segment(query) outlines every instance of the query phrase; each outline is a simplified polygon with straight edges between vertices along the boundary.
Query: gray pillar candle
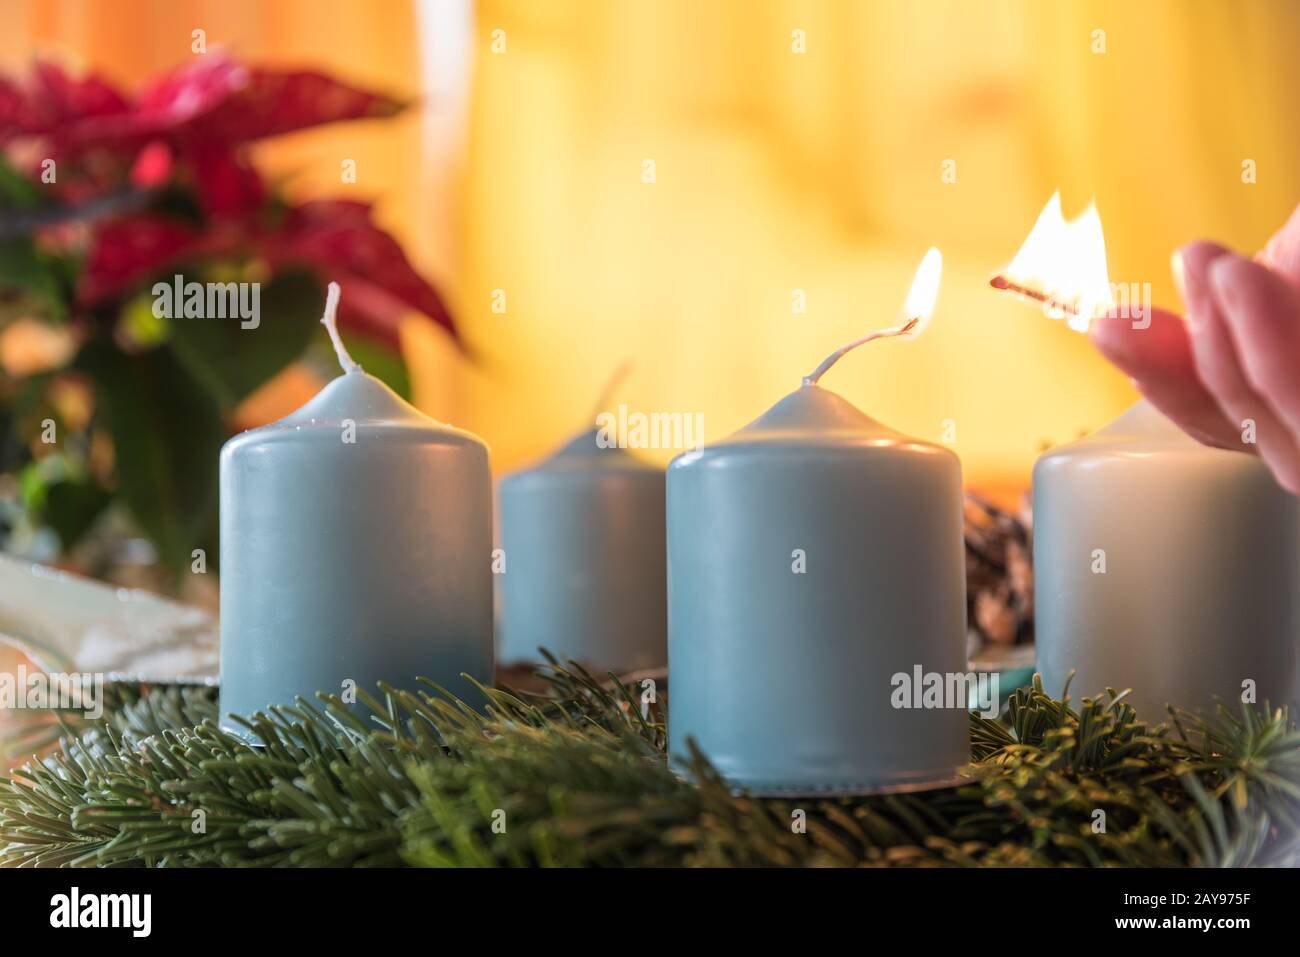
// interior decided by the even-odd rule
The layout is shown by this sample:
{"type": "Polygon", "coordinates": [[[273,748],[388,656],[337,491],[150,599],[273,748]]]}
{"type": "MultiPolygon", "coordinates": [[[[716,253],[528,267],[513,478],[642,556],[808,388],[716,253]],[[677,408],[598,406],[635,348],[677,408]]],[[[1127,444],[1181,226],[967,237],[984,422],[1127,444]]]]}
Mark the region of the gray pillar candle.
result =
{"type": "Polygon", "coordinates": [[[220,466],[221,528],[221,726],[242,734],[227,715],[248,714],[323,691],[341,694],[353,686],[373,692],[378,680],[410,688],[423,675],[461,694],[472,691],[461,672],[487,684],[492,681],[491,490],[487,448],[475,436],[429,419],[351,361],[332,327],[339,289],[332,283],[325,318],[345,371],[298,411],[276,423],[235,436],[223,449],[220,466]]]}
{"type": "Polygon", "coordinates": [[[665,507],[665,473],[617,447],[601,447],[597,430],[584,433],[536,466],[505,477],[499,487],[501,537],[506,571],[500,576],[502,607],[500,656],[503,661],[538,661],[543,646],[562,660],[575,659],[601,670],[623,671],[663,666],[667,661],[665,507]]]}
{"type": "MultiPolygon", "coordinates": [[[[759,792],[845,792],[925,787],[950,782],[970,758],[965,696],[945,707],[900,707],[896,676],[966,673],[964,563],[960,464],[949,450],[904,436],[865,416],[844,399],[814,384],[823,371],[850,346],[832,356],[800,388],[732,437],[677,457],[668,469],[669,631],[669,750],[675,767],[687,763],[691,738],[729,782],[759,792]]],[[[912,329],[910,324],[875,335],[896,335],[912,329]]],[[[932,281],[938,283],[936,251],[932,281]]]]}
{"type": "Polygon", "coordinates": [[[1276,705],[1297,703],[1297,654],[1300,642],[1300,502],[1277,485],[1261,461],[1243,453],[1206,448],[1188,437],[1143,400],[1113,423],[1081,440],[1052,450],[1039,459],[1034,470],[1034,557],[1038,662],[1047,691],[1059,695],[1071,670],[1077,671],[1070,688],[1074,697],[1132,688],[1130,702],[1151,724],[1166,719],[1166,704],[1193,709],[1211,709],[1216,695],[1236,711],[1245,690],[1276,705]]]}

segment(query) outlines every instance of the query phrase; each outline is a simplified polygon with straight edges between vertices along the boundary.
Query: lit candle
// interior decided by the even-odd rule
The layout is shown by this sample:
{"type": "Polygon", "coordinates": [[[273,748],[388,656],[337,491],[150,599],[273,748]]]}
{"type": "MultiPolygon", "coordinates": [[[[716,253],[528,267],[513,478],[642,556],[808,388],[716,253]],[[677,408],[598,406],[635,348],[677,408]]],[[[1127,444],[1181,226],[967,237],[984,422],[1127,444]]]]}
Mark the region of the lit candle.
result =
{"type": "MultiPolygon", "coordinates": [[[[1300,503],[1278,486],[1258,458],[1199,445],[1143,400],[1114,422],[1083,439],[1048,451],[1035,465],[1033,482],[1035,611],[1038,664],[1048,693],[1061,694],[1072,671],[1074,697],[1127,689],[1140,716],[1153,723],[1164,719],[1166,705],[1209,710],[1216,695],[1232,708],[1242,700],[1289,705],[1297,701],[1297,647],[1300,626],[1300,503]]],[[[1100,219],[1093,207],[1067,223],[1054,195],[1012,263],[993,281],[993,285],[1045,303],[1049,311],[1083,333],[1098,314],[1115,308],[1100,219]]],[[[1132,297],[1120,303],[1139,330],[1148,319],[1147,303],[1132,297]]]]}
{"type": "Polygon", "coordinates": [[[899,707],[897,676],[965,673],[965,613],[960,464],[952,451],[898,434],[818,385],[820,377],[845,351],[873,338],[916,334],[933,307],[941,267],[937,250],[930,251],[917,274],[902,325],[867,337],[832,354],[798,389],[730,438],[677,457],[668,470],[670,756],[676,766],[685,765],[691,738],[729,782],[760,792],[822,792],[924,787],[949,782],[969,758],[965,698],[951,707],[899,707]]]}
{"type": "Polygon", "coordinates": [[[498,488],[504,562],[500,656],[504,662],[540,661],[539,648],[545,648],[562,660],[574,659],[600,670],[626,671],[664,666],[667,656],[665,509],[664,472],[607,441],[608,433],[593,429],[578,436],[536,466],[505,477],[498,488]]]}
{"type": "Polygon", "coordinates": [[[351,361],[333,323],[340,291],[331,283],[324,319],[345,371],[303,407],[282,420],[234,437],[223,449],[220,466],[221,530],[221,707],[223,727],[239,732],[226,715],[249,714],[324,690],[355,701],[354,689],[372,691],[379,679],[408,688],[421,675],[461,693],[471,690],[462,673],[488,684],[492,679],[491,490],[487,448],[476,436],[429,419],[351,361]]]}

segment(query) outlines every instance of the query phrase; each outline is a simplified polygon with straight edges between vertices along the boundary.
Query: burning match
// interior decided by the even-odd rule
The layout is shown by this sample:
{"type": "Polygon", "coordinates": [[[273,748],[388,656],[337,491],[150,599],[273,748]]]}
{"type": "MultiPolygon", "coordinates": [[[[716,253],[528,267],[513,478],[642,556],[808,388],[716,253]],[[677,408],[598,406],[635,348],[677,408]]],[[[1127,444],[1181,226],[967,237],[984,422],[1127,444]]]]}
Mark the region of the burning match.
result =
{"type": "Polygon", "coordinates": [[[1045,305],[1052,315],[1065,318],[1072,329],[1085,333],[1093,317],[1112,309],[1114,301],[1109,281],[1101,223],[1095,207],[1090,205],[1075,219],[1066,221],[1062,213],[1059,194],[1053,194],[1014,259],[990,280],[990,286],[1045,305]]]}
{"type": "Polygon", "coordinates": [[[992,277],[989,281],[990,286],[995,289],[1012,293],[1020,297],[1043,303],[1049,307],[1075,317],[1079,315],[1077,303],[1065,302],[1037,289],[1014,282],[1003,275],[999,274],[992,277]]]}

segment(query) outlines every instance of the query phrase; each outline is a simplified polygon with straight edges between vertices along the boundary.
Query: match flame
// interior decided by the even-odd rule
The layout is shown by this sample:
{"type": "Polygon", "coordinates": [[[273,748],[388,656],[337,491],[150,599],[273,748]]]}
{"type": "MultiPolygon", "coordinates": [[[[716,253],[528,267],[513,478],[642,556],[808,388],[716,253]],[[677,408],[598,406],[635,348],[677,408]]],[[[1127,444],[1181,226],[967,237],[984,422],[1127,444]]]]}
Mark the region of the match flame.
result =
{"type": "Polygon", "coordinates": [[[1014,259],[991,282],[992,286],[1043,302],[1051,316],[1066,319],[1071,329],[1085,333],[1092,319],[1113,309],[1114,303],[1108,273],[1102,224],[1094,204],[1090,204],[1076,219],[1067,221],[1062,215],[1059,191],[1051,197],[1014,259]]]}
{"type": "Polygon", "coordinates": [[[916,272],[904,305],[903,318],[908,321],[916,320],[910,331],[904,334],[904,338],[914,338],[920,335],[929,324],[936,302],[942,269],[942,256],[937,248],[931,247],[924,256],[916,272]]]}

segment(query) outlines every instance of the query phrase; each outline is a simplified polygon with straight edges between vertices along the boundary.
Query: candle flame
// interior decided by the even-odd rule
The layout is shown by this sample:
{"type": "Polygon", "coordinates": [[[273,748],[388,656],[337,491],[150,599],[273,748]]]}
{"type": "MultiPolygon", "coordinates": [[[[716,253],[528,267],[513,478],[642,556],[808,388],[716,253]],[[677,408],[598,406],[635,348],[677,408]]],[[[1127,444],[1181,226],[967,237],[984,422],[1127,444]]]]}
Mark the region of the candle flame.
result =
{"type": "Polygon", "coordinates": [[[1067,221],[1062,215],[1059,191],[1049,200],[1015,257],[990,283],[993,287],[1042,302],[1048,314],[1056,318],[1065,318],[1071,329],[1085,333],[1092,319],[1115,306],[1108,275],[1102,224],[1094,203],[1090,204],[1078,217],[1067,221]]]}
{"type": "Polygon", "coordinates": [[[918,268],[904,306],[904,323],[870,333],[841,347],[829,356],[809,375],[803,378],[804,386],[816,385],[821,377],[846,353],[868,342],[881,338],[894,337],[910,339],[916,337],[928,325],[936,300],[942,265],[942,256],[937,248],[930,247],[918,268]]]}
{"type": "Polygon", "coordinates": [[[909,332],[905,333],[906,338],[914,338],[920,335],[929,324],[937,298],[942,269],[942,255],[936,247],[931,247],[926,253],[918,267],[904,305],[903,314],[904,319],[914,324],[909,332]]]}

